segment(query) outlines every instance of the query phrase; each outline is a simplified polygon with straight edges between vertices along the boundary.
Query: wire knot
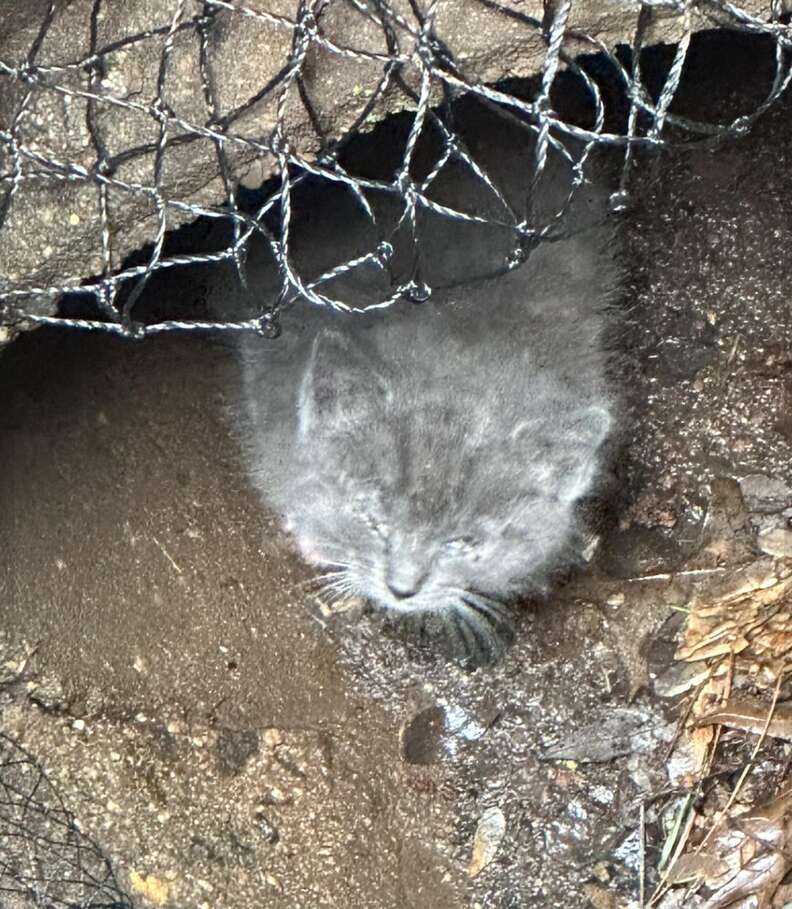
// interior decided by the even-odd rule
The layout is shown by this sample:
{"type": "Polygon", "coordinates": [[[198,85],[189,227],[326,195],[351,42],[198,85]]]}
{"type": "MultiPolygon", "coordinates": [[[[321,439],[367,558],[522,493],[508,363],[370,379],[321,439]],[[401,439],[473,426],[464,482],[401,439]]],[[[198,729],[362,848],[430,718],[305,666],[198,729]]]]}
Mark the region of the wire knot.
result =
{"type": "Polygon", "coordinates": [[[318,34],[318,23],[312,10],[306,9],[297,22],[295,28],[300,37],[306,38],[310,41],[314,40],[318,34]]]}

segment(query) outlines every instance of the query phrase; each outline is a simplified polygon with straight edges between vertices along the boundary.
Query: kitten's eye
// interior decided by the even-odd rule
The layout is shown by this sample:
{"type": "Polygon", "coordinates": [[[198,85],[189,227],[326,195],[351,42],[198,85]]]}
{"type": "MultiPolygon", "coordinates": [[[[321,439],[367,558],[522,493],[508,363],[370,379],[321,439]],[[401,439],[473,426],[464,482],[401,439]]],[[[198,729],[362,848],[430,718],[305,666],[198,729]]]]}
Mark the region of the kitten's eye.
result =
{"type": "Polygon", "coordinates": [[[387,535],[385,527],[377,520],[369,515],[364,515],[364,520],[371,530],[383,539],[386,539],[387,535]]]}
{"type": "Polygon", "coordinates": [[[451,553],[459,553],[468,552],[475,548],[476,544],[476,540],[471,536],[463,536],[447,541],[444,545],[444,549],[451,553]]]}
{"type": "Polygon", "coordinates": [[[361,497],[357,497],[350,502],[351,511],[373,531],[378,535],[384,539],[387,535],[386,529],[380,521],[373,517],[367,507],[370,503],[366,501],[361,497]]]}

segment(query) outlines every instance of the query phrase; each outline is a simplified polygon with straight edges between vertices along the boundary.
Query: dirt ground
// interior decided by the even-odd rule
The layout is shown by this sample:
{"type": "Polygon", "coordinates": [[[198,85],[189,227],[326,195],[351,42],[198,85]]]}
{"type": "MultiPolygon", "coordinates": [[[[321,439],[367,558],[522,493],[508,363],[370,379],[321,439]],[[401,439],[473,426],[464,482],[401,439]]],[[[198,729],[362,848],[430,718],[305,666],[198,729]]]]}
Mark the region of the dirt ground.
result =
{"type": "MultiPolygon", "coordinates": [[[[218,341],[170,336],[139,343],[44,329],[15,341],[0,360],[0,554],[0,729],[40,761],[78,826],[82,858],[43,838],[35,861],[23,849],[13,861],[29,875],[37,863],[82,862],[67,889],[96,878],[88,842],[106,855],[115,875],[114,904],[192,909],[328,907],[386,909],[627,907],[638,895],[640,862],[651,882],[652,852],[642,856],[638,836],[639,807],[668,784],[664,755],[675,728],[673,704],[654,690],[669,667],[682,616],[675,607],[719,568],[759,558],[744,477],[761,473],[792,489],[791,323],[792,275],[791,110],[788,100],[762,119],[750,137],[723,147],[645,160],[625,229],[629,278],[623,368],[631,405],[611,497],[600,519],[601,540],[589,571],[560,588],[549,603],[522,611],[515,644],[498,665],[471,672],[389,634],[355,611],[327,620],[312,599],[309,569],[300,562],[248,486],[225,410],[234,398],[235,366],[228,349],[218,341]]],[[[720,116],[754,103],[739,60],[764,88],[765,72],[740,57],[720,90],[720,116]]],[[[702,92],[689,101],[691,115],[709,95],[712,69],[704,55],[690,64],[702,92]]],[[[10,743],[0,739],[0,772],[26,774],[10,743]]],[[[31,905],[29,892],[5,895],[9,909],[31,905]]],[[[11,806],[7,782],[0,817],[11,806]]]]}

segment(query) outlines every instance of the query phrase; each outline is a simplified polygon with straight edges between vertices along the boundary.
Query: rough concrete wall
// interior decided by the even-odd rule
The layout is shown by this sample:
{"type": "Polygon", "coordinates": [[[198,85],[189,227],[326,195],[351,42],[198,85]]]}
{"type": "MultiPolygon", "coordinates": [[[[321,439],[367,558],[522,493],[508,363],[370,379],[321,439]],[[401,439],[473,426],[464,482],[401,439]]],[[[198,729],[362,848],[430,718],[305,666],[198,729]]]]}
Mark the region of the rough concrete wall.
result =
{"type": "MultiPolygon", "coordinates": [[[[162,232],[194,218],[200,208],[216,211],[237,181],[254,185],[280,167],[272,148],[315,162],[325,142],[337,140],[352,128],[367,129],[387,112],[415,105],[396,78],[419,93],[422,69],[431,54],[433,71],[444,57],[444,81],[452,87],[541,72],[548,48],[538,22],[563,19],[567,8],[534,0],[508,0],[501,7],[487,0],[443,0],[434,7],[433,33],[441,40],[419,50],[422,23],[407,0],[394,0],[391,6],[333,1],[307,4],[301,13],[294,0],[250,0],[245,4],[209,0],[205,3],[165,0],[143,2],[79,0],[50,4],[44,0],[18,0],[4,15],[0,44],[0,286],[6,305],[47,312],[55,300],[54,289],[76,284],[86,277],[112,273],[130,251],[157,240],[162,232]],[[8,291],[41,288],[39,296],[7,296],[8,291]],[[382,74],[396,62],[386,86],[382,74]]],[[[622,0],[580,0],[571,4],[564,31],[563,53],[589,52],[635,42],[639,22],[643,43],[677,40],[687,31],[709,26],[727,16],[708,3],[686,17],[668,9],[622,0]]],[[[744,11],[766,21],[771,7],[763,0],[746,0],[744,11]]],[[[431,97],[439,99],[442,81],[434,78],[431,97]]],[[[0,309],[0,322],[10,322],[11,312],[0,309]]]]}

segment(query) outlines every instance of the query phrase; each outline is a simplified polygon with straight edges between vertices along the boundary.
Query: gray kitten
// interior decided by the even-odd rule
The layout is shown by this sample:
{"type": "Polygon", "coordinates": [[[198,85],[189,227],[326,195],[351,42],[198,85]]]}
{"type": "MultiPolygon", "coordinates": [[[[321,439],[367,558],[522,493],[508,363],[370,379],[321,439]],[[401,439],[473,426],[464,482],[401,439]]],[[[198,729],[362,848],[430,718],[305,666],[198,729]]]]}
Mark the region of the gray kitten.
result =
{"type": "Polygon", "coordinates": [[[577,505],[591,491],[601,466],[603,445],[615,421],[615,404],[606,379],[608,312],[620,283],[613,229],[594,226],[568,238],[538,246],[521,269],[496,278],[436,293],[420,307],[406,303],[362,314],[336,314],[303,302],[284,313],[279,340],[245,335],[239,343],[243,368],[242,429],[251,477],[267,506],[280,516],[306,560],[325,567],[328,591],[339,596],[361,596],[392,614],[436,617],[452,626],[469,652],[497,650],[497,632],[507,617],[503,604],[522,594],[546,590],[552,572],[579,559],[582,546],[577,505]]]}

